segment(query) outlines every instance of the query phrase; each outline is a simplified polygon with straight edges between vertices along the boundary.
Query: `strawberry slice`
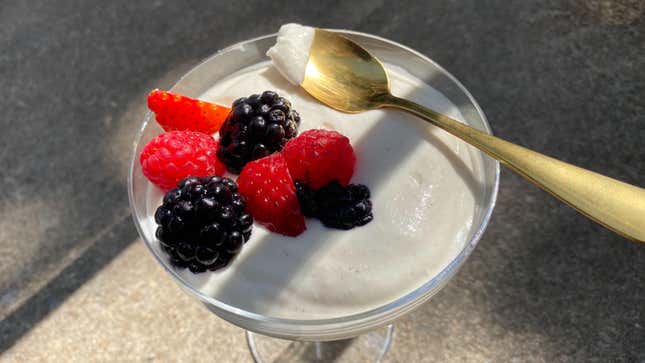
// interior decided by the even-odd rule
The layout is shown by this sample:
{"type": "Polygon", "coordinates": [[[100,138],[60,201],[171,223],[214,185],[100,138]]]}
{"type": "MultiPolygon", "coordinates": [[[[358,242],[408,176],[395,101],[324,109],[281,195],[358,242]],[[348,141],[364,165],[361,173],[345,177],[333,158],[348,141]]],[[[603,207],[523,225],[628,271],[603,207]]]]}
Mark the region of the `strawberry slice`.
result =
{"type": "Polygon", "coordinates": [[[255,220],[261,223],[274,232],[289,236],[296,236],[300,234],[306,229],[304,217],[300,209],[293,180],[290,175],[284,158],[279,152],[249,163],[244,167],[237,180],[239,191],[246,199],[248,209],[255,220]]]}
{"type": "Polygon", "coordinates": [[[159,124],[165,131],[182,130],[197,131],[209,134],[213,134],[219,130],[231,109],[228,107],[207,102],[155,89],[148,96],[148,108],[155,113],[156,119],[159,124]]]}

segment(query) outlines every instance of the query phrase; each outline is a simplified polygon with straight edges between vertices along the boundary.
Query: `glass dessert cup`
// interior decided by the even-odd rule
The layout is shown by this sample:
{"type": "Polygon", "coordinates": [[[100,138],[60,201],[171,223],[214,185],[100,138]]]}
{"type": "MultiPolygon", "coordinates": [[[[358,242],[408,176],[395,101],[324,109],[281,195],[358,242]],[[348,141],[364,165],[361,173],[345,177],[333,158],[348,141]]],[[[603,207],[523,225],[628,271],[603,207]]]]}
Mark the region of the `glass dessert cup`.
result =
{"type": "MultiPolygon", "coordinates": [[[[472,224],[468,231],[466,241],[458,254],[436,276],[429,276],[427,281],[414,290],[393,301],[373,309],[355,314],[325,319],[292,319],[268,316],[229,305],[204,293],[184,279],[169,263],[155,237],[155,226],[150,225],[148,217],[154,213],[147,200],[149,183],[142,173],[138,157],[145,144],[162,131],[148,111],[141,129],[136,137],[128,182],[130,204],[135,224],[143,240],[156,259],[186,292],[200,301],[210,310],[223,319],[247,330],[247,341],[255,361],[338,361],[342,359],[349,361],[379,361],[388,349],[393,337],[392,322],[425,302],[438,292],[458,270],[475,247],[483,234],[495,204],[499,178],[499,162],[481,155],[481,177],[472,224]]],[[[367,34],[343,30],[339,32],[364,46],[384,62],[400,67],[440,92],[456,106],[467,123],[490,134],[490,128],[483,113],[472,96],[453,76],[428,58],[409,48],[385,39],[367,34]]],[[[197,98],[220,80],[235,72],[268,60],[264,53],[276,42],[276,34],[264,36],[239,43],[218,52],[194,68],[179,80],[170,91],[197,98]]]]}

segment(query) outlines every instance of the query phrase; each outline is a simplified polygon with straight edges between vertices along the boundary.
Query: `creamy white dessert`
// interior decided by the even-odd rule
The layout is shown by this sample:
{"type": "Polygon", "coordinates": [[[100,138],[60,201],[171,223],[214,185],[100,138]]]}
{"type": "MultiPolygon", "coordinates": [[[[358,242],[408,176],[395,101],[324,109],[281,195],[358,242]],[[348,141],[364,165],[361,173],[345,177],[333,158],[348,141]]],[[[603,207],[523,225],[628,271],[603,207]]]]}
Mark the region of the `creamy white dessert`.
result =
{"type": "MultiPolygon", "coordinates": [[[[235,99],[270,89],[289,99],[302,118],[299,132],[314,128],[334,129],[349,137],[357,155],[357,166],[352,182],[368,185],[372,193],[374,219],[370,224],[347,231],[326,228],[316,219],[307,219],[307,231],[295,238],[272,233],[256,223],[251,237],[240,254],[226,269],[194,275],[186,269],[177,271],[188,284],[233,307],[268,316],[293,319],[315,319],[339,317],[362,312],[391,302],[413,291],[434,277],[455,258],[469,238],[483,178],[481,154],[454,137],[410,115],[394,110],[376,110],[358,114],[345,114],[323,106],[298,87],[291,84],[267,62],[238,72],[217,83],[199,98],[223,104],[231,104],[235,99]]],[[[459,120],[463,119],[457,108],[443,95],[403,70],[386,64],[394,93],[416,101],[459,120]]],[[[162,193],[151,185],[148,191],[148,209],[150,216],[143,226],[154,234],[156,226],[152,215],[162,199],[162,193]]]]}
{"type": "Polygon", "coordinates": [[[305,26],[299,24],[292,23],[281,26],[278,33],[276,44],[267,51],[266,55],[272,59],[273,64],[282,75],[294,85],[298,85],[302,83],[304,79],[311,46],[314,36],[315,31],[313,27],[305,26]]]}

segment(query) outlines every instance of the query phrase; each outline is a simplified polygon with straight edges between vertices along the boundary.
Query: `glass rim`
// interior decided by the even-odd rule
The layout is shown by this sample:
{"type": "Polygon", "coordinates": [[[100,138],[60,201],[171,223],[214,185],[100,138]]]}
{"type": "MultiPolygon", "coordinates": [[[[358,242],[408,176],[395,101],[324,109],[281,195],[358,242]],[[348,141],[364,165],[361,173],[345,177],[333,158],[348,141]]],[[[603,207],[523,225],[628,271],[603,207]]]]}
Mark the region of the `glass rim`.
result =
{"type": "MultiPolygon", "coordinates": [[[[338,332],[343,327],[347,330],[361,330],[361,326],[369,328],[387,323],[408,312],[426,301],[442,288],[458,270],[477,245],[487,227],[496,204],[500,177],[500,163],[494,159],[494,181],[490,195],[490,200],[486,206],[482,222],[477,230],[457,255],[435,276],[412,291],[391,302],[363,312],[333,318],[313,319],[293,319],[273,317],[247,311],[225,303],[203,293],[183,280],[178,273],[168,266],[155,251],[146,236],[139,220],[146,217],[137,215],[133,189],[133,176],[138,156],[136,152],[144,131],[153,114],[148,110],[145,115],[143,123],[135,137],[128,175],[128,193],[130,210],[138,233],[154,257],[180,285],[184,289],[195,295],[220,317],[245,329],[280,337],[292,338],[296,336],[302,337],[324,335],[344,335],[338,332]],[[262,329],[246,326],[252,321],[262,324],[262,329]],[[318,328],[314,331],[307,331],[305,327],[318,328]],[[241,317],[243,321],[236,319],[241,317]]],[[[375,39],[402,49],[415,55],[434,66],[454,83],[473,105],[484,126],[484,131],[492,135],[492,131],[484,113],[475,99],[462,83],[440,65],[426,56],[411,48],[388,39],[366,33],[342,29],[325,29],[343,34],[350,34],[375,39]]],[[[251,43],[277,36],[276,32],[241,41],[219,50],[198,63],[174,83],[171,89],[175,87],[196,69],[215,57],[251,43]]]]}

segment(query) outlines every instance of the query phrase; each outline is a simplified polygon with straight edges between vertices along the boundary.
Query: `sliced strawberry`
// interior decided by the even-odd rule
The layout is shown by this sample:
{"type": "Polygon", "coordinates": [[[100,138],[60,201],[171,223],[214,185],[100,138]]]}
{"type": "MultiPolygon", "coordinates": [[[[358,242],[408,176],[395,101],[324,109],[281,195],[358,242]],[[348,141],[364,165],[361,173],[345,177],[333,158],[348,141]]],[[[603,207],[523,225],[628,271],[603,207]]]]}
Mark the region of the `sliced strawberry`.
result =
{"type": "Polygon", "coordinates": [[[274,232],[289,236],[297,236],[306,229],[304,217],[300,209],[293,181],[289,173],[285,159],[279,152],[267,157],[248,163],[241,172],[237,180],[239,191],[247,200],[247,208],[255,220],[261,223],[274,232]]]}
{"type": "Polygon", "coordinates": [[[316,190],[336,180],[344,187],[348,184],[353,174],[356,162],[356,157],[348,138],[335,131],[319,129],[305,131],[299,136],[287,142],[282,152],[287,162],[290,173],[293,179],[301,182],[316,190]]]}
{"type": "Polygon", "coordinates": [[[185,96],[179,95],[156,89],[150,92],[148,96],[148,108],[155,113],[156,119],[159,124],[165,131],[180,130],[198,131],[210,134],[217,132],[225,120],[231,109],[228,107],[190,98],[185,96]]]}

